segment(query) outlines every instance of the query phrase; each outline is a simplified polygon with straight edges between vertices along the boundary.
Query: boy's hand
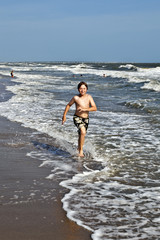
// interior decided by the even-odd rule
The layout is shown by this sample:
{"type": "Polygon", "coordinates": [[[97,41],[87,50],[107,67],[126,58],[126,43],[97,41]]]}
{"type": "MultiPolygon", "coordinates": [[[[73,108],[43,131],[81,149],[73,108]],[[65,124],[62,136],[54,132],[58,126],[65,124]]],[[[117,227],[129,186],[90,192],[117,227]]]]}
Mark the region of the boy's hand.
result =
{"type": "Polygon", "coordinates": [[[66,116],[63,116],[62,119],[62,126],[66,120],[66,116]]]}
{"type": "Polygon", "coordinates": [[[79,107],[76,109],[80,112],[82,112],[83,111],[81,107],[79,107]]]}

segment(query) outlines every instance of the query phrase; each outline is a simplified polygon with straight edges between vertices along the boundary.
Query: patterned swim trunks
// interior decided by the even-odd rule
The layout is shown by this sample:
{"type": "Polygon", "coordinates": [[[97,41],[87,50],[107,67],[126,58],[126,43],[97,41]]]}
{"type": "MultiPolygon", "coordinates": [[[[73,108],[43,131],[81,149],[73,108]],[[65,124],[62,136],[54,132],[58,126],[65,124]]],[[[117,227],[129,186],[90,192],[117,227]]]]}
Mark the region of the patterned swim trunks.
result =
{"type": "Polygon", "coordinates": [[[86,132],[89,124],[89,118],[82,118],[76,115],[74,115],[73,118],[74,123],[79,130],[80,133],[80,128],[84,126],[86,128],[86,132]]]}

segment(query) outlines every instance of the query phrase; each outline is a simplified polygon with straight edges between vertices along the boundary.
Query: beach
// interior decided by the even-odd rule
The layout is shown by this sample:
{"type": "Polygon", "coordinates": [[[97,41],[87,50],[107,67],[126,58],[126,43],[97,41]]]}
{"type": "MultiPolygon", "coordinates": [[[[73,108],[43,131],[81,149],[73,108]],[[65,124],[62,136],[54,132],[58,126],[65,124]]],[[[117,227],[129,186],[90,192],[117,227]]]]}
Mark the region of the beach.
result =
{"type": "MultiPolygon", "coordinates": [[[[84,229],[66,217],[66,212],[63,210],[61,200],[63,196],[62,188],[57,181],[51,181],[45,177],[50,173],[50,169],[46,167],[39,167],[40,163],[38,159],[27,156],[27,152],[34,151],[35,147],[33,143],[34,139],[33,134],[34,130],[22,126],[18,123],[10,121],[4,117],[0,117],[0,150],[1,154],[0,167],[1,174],[0,175],[1,190],[0,199],[0,235],[2,240],[12,240],[10,239],[19,240],[61,240],[65,239],[70,240],[74,239],[75,240],[90,240],[90,232],[84,229]]],[[[7,101],[12,96],[11,92],[5,90],[5,86],[10,84],[10,79],[5,79],[0,82],[0,89],[1,101],[7,101]]]]}
{"type": "Polygon", "coordinates": [[[160,173],[159,169],[160,147],[160,68],[158,63],[118,63],[36,62],[9,62],[0,64],[0,143],[1,159],[0,163],[1,171],[1,192],[0,199],[1,213],[0,231],[2,240],[37,239],[67,239],[80,240],[91,239],[95,240],[118,239],[156,240],[160,237],[159,224],[160,203],[159,199],[160,189],[159,185],[160,173]],[[88,93],[93,97],[98,111],[89,113],[89,125],[85,139],[84,150],[85,158],[77,158],[77,144],[78,134],[73,122],[73,117],[75,110],[75,106],[71,107],[67,114],[67,121],[62,126],[62,117],[65,107],[72,97],[78,94],[77,85],[84,80],[88,85],[88,93]],[[9,77],[12,69],[14,70],[14,78],[9,77]]]}

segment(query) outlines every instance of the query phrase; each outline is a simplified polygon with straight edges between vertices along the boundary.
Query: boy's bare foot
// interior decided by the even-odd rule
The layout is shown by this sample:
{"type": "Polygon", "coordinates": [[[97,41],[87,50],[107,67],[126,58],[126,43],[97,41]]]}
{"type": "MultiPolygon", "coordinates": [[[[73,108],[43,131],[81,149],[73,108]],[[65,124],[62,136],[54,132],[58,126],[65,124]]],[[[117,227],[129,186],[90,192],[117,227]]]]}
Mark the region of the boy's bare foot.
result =
{"type": "Polygon", "coordinates": [[[78,153],[78,157],[84,157],[83,151],[81,151],[78,153]]]}
{"type": "Polygon", "coordinates": [[[84,157],[84,155],[82,151],[80,151],[78,155],[80,157],[84,157]]]}
{"type": "Polygon", "coordinates": [[[79,157],[84,157],[84,154],[80,155],[82,154],[78,154],[79,157]]]}

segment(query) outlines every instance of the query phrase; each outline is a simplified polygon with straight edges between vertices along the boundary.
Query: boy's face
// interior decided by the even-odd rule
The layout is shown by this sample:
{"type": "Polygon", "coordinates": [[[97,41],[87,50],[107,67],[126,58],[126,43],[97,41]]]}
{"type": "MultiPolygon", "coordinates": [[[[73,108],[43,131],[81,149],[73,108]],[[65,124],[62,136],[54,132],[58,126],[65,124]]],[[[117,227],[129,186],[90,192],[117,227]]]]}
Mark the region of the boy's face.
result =
{"type": "Polygon", "coordinates": [[[80,89],[79,87],[79,92],[81,96],[85,95],[87,91],[87,87],[85,85],[81,85],[80,89]]]}

